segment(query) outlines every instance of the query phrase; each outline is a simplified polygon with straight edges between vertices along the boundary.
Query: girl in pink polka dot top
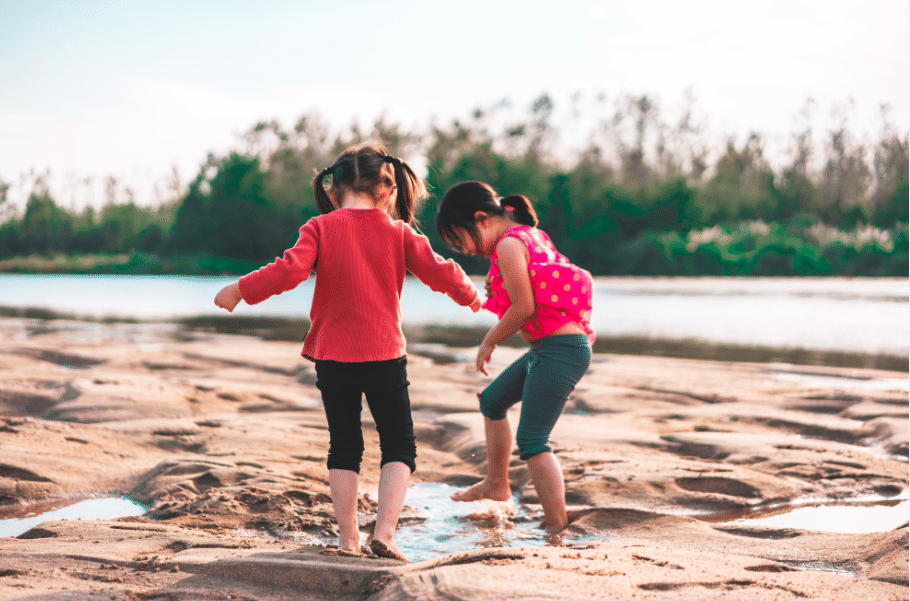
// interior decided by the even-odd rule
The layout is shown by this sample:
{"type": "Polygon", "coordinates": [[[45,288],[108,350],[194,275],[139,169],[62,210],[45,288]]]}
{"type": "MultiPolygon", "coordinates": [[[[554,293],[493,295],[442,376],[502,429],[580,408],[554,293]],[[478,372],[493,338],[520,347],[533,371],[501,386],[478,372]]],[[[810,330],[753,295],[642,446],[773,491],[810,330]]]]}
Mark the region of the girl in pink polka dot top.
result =
{"type": "Polygon", "coordinates": [[[471,501],[485,498],[504,501],[511,499],[508,473],[512,434],[506,410],[521,401],[521,415],[516,436],[521,458],[526,461],[545,514],[545,528],[556,533],[568,526],[562,470],[549,444],[549,436],[570,394],[590,364],[594,334],[590,326],[593,292],[592,274],[573,264],[557,251],[547,234],[536,228],[538,220],[528,197],[515,194],[500,198],[490,186],[481,182],[463,182],[450,188],[441,201],[437,217],[437,231],[445,243],[464,254],[484,256],[492,260],[488,276],[489,295],[483,307],[498,315],[499,321],[485,336],[477,352],[476,369],[486,375],[486,367],[497,345],[518,331],[532,348],[495,378],[478,396],[484,417],[488,452],[488,473],[483,481],[451,496],[458,501],[471,501]]]}
{"type": "MultiPolygon", "coordinates": [[[[526,245],[529,257],[528,272],[534,294],[536,309],[535,315],[522,327],[532,341],[552,333],[567,324],[576,324],[584,330],[590,341],[594,341],[594,334],[590,326],[590,320],[593,296],[591,275],[586,271],[570,263],[568,259],[557,251],[546,233],[530,225],[517,225],[507,230],[503,235],[517,238],[526,245]]],[[[504,285],[504,281],[497,254],[494,249],[488,278],[490,285],[490,295],[482,306],[494,313],[501,319],[512,304],[504,285]]],[[[506,208],[507,214],[514,214],[514,209],[506,208]]]]}

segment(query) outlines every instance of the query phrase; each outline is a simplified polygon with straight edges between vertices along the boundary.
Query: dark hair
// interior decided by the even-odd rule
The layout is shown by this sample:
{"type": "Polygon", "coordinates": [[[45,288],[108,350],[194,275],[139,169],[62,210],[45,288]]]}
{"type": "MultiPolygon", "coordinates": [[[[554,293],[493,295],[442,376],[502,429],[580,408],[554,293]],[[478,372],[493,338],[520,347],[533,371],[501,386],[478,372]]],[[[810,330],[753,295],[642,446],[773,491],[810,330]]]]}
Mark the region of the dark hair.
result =
{"type": "Polygon", "coordinates": [[[364,143],[352,146],[345,150],[332,165],[317,173],[312,183],[315,199],[321,214],[332,212],[336,207],[332,204],[324,184],[325,176],[331,176],[330,190],[340,197],[347,191],[366,193],[376,199],[376,188],[383,184],[397,187],[397,196],[395,206],[396,216],[406,223],[411,224],[413,220],[415,204],[427,196],[425,184],[404,161],[389,155],[385,145],[364,143]]]}
{"type": "Polygon", "coordinates": [[[478,211],[493,215],[505,215],[508,206],[512,211],[513,217],[518,224],[536,226],[539,222],[530,200],[525,195],[513,194],[500,198],[489,184],[477,181],[469,181],[457,184],[448,189],[439,204],[436,222],[437,233],[448,246],[458,248],[459,231],[466,231],[479,244],[479,235],[477,231],[475,215],[478,211]]]}

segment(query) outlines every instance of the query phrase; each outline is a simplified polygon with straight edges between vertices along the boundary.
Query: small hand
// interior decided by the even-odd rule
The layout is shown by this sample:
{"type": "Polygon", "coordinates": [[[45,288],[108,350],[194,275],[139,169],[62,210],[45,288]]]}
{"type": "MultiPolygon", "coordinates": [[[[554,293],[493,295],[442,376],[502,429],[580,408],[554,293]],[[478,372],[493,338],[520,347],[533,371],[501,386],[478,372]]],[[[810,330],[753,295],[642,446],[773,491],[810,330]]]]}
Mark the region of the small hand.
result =
{"type": "Polygon", "coordinates": [[[475,366],[476,370],[488,376],[485,365],[485,364],[490,362],[492,354],[496,347],[496,345],[491,345],[483,341],[478,350],[475,366]]]}
{"type": "Polygon", "coordinates": [[[237,305],[242,300],[242,296],[239,289],[239,285],[236,282],[224,287],[216,296],[214,301],[216,305],[229,311],[232,312],[237,305]]]}

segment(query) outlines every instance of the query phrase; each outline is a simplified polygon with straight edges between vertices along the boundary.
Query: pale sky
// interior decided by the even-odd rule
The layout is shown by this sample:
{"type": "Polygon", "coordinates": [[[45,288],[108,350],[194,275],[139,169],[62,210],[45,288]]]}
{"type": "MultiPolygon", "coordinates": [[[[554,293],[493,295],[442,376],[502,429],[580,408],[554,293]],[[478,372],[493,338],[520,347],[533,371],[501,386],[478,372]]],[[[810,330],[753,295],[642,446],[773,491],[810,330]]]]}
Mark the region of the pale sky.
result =
{"type": "Polygon", "coordinates": [[[881,128],[879,105],[888,102],[896,129],[906,132],[910,117],[910,2],[903,0],[617,0],[500,1],[365,0],[236,2],[151,0],[63,2],[0,0],[0,180],[12,183],[10,199],[20,204],[29,190],[18,184],[29,170],[50,170],[52,195],[68,209],[86,201],[67,190],[75,180],[93,177],[98,183],[111,174],[134,190],[137,203],[149,204],[162,197],[161,189],[175,165],[184,183],[194,177],[209,152],[220,154],[242,146],[239,136],[261,120],[276,119],[289,129],[304,112],[317,111],[339,130],[356,120],[367,126],[381,113],[407,127],[447,123],[507,97],[522,112],[541,94],[549,93],[559,110],[567,110],[573,92],[588,98],[634,94],[654,97],[669,120],[689,90],[710,132],[718,138],[758,131],[768,139],[768,152],[782,154],[808,96],[815,99],[814,127],[821,132],[832,125],[831,107],[844,104],[854,132],[874,136],[881,128]]]}

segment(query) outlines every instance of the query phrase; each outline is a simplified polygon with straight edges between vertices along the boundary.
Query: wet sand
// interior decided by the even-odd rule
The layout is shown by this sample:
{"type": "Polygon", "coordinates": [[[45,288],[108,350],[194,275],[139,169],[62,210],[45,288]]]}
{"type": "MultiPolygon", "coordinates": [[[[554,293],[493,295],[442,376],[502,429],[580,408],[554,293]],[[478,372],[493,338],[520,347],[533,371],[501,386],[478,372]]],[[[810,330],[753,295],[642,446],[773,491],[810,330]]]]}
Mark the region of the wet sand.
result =
{"type": "MultiPolygon", "coordinates": [[[[31,320],[1,320],[0,325],[0,506],[5,512],[45,501],[122,493],[150,507],[145,516],[89,521],[47,521],[16,537],[0,538],[0,599],[370,599],[816,599],[908,599],[908,528],[861,534],[767,528],[729,520],[757,509],[808,501],[907,498],[908,398],[905,372],[599,354],[567,406],[551,440],[564,469],[572,522],[564,536],[545,546],[482,547],[411,564],[322,554],[335,535],[325,464],[328,436],[312,365],[298,356],[300,344],[221,335],[186,341],[79,333],[39,327],[31,320]]],[[[418,439],[418,469],[411,482],[463,485],[477,481],[485,471],[482,420],[476,410],[476,393],[487,379],[466,363],[473,351],[414,345],[409,355],[409,378],[418,439]]],[[[364,410],[366,442],[360,509],[363,526],[370,526],[378,482],[378,438],[364,410]]],[[[540,509],[526,469],[516,455],[509,475],[522,507],[530,516],[540,509]]],[[[491,378],[521,351],[502,347],[494,355],[491,378]]],[[[402,528],[421,521],[421,511],[407,507],[402,528]]]]}

